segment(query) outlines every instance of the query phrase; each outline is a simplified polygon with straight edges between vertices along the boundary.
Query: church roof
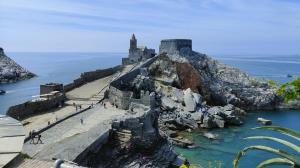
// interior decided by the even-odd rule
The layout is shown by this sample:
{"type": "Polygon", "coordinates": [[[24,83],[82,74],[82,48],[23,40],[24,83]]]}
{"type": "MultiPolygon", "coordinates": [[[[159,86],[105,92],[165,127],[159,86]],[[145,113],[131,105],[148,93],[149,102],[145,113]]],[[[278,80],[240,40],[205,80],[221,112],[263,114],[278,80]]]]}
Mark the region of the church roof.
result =
{"type": "Polygon", "coordinates": [[[131,39],[136,39],[135,34],[133,32],[131,39]]]}

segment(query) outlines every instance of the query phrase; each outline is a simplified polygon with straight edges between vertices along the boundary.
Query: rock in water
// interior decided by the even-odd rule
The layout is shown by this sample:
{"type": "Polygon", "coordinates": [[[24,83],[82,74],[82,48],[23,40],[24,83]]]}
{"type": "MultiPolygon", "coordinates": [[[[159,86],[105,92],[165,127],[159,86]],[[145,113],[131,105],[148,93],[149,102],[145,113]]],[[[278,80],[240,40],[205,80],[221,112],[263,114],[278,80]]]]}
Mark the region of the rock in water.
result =
{"type": "Polygon", "coordinates": [[[258,122],[264,125],[272,125],[272,122],[273,121],[262,118],[257,118],[257,122],[258,122]]]}
{"type": "Polygon", "coordinates": [[[5,55],[4,51],[0,46],[0,83],[5,83],[14,82],[31,78],[35,76],[36,75],[28,71],[22,67],[14,61],[5,55]]]}

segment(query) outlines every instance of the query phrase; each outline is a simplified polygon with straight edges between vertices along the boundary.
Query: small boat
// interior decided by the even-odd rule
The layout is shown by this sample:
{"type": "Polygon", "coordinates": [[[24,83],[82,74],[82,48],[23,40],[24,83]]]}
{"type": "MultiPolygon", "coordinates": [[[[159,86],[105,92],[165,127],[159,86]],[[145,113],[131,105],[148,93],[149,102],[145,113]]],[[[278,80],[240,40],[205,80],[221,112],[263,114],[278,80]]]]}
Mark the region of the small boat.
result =
{"type": "Polygon", "coordinates": [[[0,91],[0,95],[4,95],[6,92],[7,91],[1,90],[0,91]]]}
{"type": "Polygon", "coordinates": [[[288,79],[289,78],[292,78],[294,76],[290,74],[287,74],[288,79]]]}
{"type": "Polygon", "coordinates": [[[264,125],[272,125],[272,122],[273,121],[262,118],[257,118],[257,122],[258,122],[264,125]]]}

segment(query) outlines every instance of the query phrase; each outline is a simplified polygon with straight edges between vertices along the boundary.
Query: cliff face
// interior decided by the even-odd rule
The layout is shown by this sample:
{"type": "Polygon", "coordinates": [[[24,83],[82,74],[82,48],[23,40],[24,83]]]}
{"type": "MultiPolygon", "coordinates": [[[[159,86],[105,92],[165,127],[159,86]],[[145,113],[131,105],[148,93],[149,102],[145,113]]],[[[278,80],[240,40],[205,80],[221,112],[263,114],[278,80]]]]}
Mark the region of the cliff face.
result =
{"type": "Polygon", "coordinates": [[[6,83],[15,82],[21,80],[29,79],[35,76],[36,75],[28,71],[22,67],[14,61],[5,55],[5,54],[2,48],[0,48],[0,83],[6,83]]]}
{"type": "Polygon", "coordinates": [[[194,92],[201,94],[209,105],[224,105],[231,104],[246,110],[271,110],[275,109],[277,102],[276,90],[270,87],[266,82],[261,82],[245,73],[237,69],[221,63],[203,54],[201,54],[185,48],[176,53],[170,54],[162,54],[149,68],[150,73],[154,79],[167,79],[172,86],[183,90],[189,88],[194,92]]]}

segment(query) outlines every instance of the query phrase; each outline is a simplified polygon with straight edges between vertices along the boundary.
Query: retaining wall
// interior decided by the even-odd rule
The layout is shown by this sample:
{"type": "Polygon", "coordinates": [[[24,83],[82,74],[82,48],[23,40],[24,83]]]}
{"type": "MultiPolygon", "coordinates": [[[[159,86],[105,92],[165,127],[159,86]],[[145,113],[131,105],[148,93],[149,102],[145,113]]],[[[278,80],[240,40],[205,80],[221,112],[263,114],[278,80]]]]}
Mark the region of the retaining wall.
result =
{"type": "Polygon", "coordinates": [[[149,92],[141,93],[140,98],[140,99],[133,98],[133,93],[130,89],[130,83],[135,77],[141,73],[141,69],[147,67],[155,61],[158,57],[159,56],[152,57],[154,58],[149,59],[142,64],[137,67],[133,70],[121,76],[115,80],[111,82],[110,86],[108,90],[108,99],[113,103],[118,106],[118,108],[124,109],[127,110],[132,102],[145,105],[148,106],[150,105],[150,99],[149,92]]]}
{"type": "Polygon", "coordinates": [[[111,68],[110,68],[98,70],[86,72],[82,73],[79,78],[75,79],[73,82],[66,85],[64,87],[65,92],[66,92],[70,91],[87,83],[102,78],[109,76],[117,72],[122,70],[123,66],[119,65],[111,68]]]}
{"type": "Polygon", "coordinates": [[[59,106],[64,104],[64,101],[65,97],[62,93],[61,95],[59,95],[54,98],[46,100],[33,102],[31,101],[26,102],[15,106],[11,106],[8,110],[6,114],[9,116],[18,120],[21,120],[33,115],[43,112],[59,107],[59,106]]]}

